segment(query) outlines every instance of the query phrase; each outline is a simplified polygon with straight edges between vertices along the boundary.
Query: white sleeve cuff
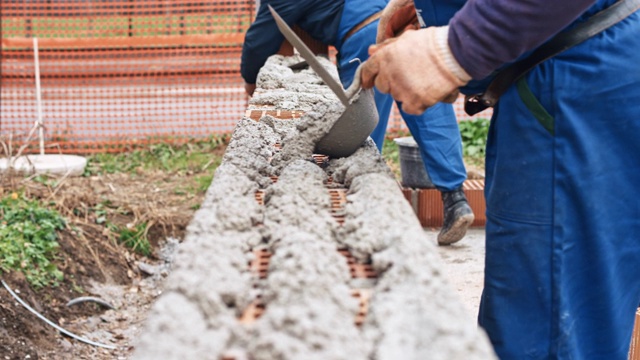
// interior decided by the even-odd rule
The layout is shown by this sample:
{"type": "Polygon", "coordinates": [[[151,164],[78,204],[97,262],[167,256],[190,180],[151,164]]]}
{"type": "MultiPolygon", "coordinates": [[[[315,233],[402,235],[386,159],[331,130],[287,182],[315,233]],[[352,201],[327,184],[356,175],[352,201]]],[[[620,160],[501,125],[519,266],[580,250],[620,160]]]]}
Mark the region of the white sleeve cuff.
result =
{"type": "Polygon", "coordinates": [[[448,44],[448,38],[449,26],[443,26],[435,28],[436,32],[435,36],[436,38],[437,51],[444,65],[452,74],[465,83],[469,82],[472,78],[460,65],[454,57],[448,44]]]}

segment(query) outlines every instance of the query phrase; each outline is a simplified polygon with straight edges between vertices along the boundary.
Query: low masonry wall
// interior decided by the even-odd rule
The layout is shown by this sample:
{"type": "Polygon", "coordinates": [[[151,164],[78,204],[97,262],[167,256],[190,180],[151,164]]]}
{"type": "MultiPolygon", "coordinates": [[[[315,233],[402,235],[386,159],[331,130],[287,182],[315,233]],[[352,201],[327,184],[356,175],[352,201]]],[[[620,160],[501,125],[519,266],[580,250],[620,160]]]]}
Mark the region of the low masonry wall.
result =
{"type": "MultiPolygon", "coordinates": [[[[466,311],[440,270],[442,265],[434,243],[428,239],[410,203],[370,139],[351,157],[336,159],[313,153],[315,141],[324,134],[343,109],[338,100],[311,70],[291,70],[288,66],[301,58],[272,56],[260,73],[257,90],[249,105],[248,114],[237,124],[228,148],[200,209],[196,212],[178,252],[164,292],[154,304],[134,354],[134,359],[403,359],[491,359],[495,356],[486,336],[466,311]]],[[[326,67],[335,72],[335,67],[326,60],[326,67]]]]}

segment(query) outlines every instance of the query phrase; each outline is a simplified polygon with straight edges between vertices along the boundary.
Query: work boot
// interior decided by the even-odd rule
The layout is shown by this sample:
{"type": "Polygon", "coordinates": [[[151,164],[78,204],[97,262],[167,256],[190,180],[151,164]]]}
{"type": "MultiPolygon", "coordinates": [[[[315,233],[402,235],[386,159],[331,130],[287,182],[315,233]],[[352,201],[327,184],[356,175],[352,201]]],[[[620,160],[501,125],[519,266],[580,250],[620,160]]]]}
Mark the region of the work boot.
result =
{"type": "Polygon", "coordinates": [[[443,226],[438,236],[438,243],[441,245],[450,245],[460,240],[465,236],[467,229],[474,220],[474,215],[469,205],[462,188],[451,191],[442,191],[441,193],[444,209],[444,217],[443,226]]]}

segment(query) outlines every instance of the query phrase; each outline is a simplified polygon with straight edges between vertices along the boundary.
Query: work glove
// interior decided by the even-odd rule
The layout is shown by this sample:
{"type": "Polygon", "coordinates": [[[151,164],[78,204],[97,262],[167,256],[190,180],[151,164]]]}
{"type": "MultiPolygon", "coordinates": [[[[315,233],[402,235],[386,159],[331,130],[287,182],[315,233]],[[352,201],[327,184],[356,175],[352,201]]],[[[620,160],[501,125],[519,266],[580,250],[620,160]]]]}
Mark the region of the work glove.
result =
{"type": "Polygon", "coordinates": [[[418,29],[420,28],[413,0],[391,0],[382,12],[378,25],[376,43],[381,43],[391,38],[398,36],[403,32],[409,29],[418,29]]]}
{"type": "Polygon", "coordinates": [[[471,79],[468,73],[462,68],[454,57],[448,45],[448,26],[433,27],[417,30],[408,30],[399,37],[388,40],[381,44],[370,46],[369,51],[370,57],[362,66],[361,78],[363,87],[367,89],[376,86],[382,93],[390,93],[394,99],[403,103],[403,110],[408,113],[418,115],[422,113],[429,107],[440,101],[451,103],[457,99],[459,93],[458,88],[468,83],[471,79]]]}

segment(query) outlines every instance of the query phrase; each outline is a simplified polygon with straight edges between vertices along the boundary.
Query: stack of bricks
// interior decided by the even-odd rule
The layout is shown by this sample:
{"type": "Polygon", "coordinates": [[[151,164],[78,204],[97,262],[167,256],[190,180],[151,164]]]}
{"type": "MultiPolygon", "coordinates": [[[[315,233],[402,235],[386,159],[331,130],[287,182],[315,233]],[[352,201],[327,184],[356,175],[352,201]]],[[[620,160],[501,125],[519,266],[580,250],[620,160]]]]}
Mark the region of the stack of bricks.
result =
{"type": "MultiPolygon", "coordinates": [[[[443,223],[443,204],[441,198],[441,193],[435,189],[421,189],[403,188],[403,193],[405,197],[411,204],[422,226],[426,228],[432,228],[441,227],[443,223]]],[[[474,227],[484,227],[486,220],[485,212],[486,208],[484,196],[484,180],[466,180],[463,185],[464,192],[474,213],[475,218],[471,226],[474,227]]]]}

